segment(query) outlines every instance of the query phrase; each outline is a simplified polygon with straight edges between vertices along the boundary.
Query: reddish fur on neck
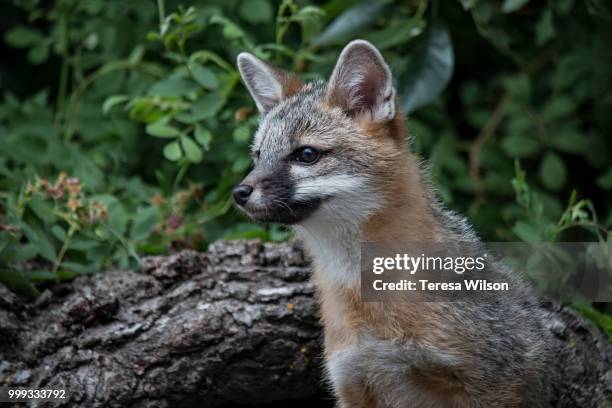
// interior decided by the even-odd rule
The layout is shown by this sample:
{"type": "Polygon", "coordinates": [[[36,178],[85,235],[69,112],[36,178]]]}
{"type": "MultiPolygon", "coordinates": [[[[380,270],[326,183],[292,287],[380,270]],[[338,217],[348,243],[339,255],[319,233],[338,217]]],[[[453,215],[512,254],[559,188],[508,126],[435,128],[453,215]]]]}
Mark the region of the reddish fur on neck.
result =
{"type": "Polygon", "coordinates": [[[438,241],[442,239],[442,230],[433,215],[429,204],[432,200],[431,193],[425,186],[422,180],[420,170],[415,157],[409,151],[406,141],[406,132],[402,115],[398,112],[392,121],[381,125],[366,119],[360,121],[359,127],[374,139],[383,143],[390,138],[396,143],[396,148],[401,151],[395,163],[392,176],[383,181],[385,197],[384,205],[375,212],[362,227],[362,240],[372,242],[391,241],[395,242],[424,241],[438,241]]]}

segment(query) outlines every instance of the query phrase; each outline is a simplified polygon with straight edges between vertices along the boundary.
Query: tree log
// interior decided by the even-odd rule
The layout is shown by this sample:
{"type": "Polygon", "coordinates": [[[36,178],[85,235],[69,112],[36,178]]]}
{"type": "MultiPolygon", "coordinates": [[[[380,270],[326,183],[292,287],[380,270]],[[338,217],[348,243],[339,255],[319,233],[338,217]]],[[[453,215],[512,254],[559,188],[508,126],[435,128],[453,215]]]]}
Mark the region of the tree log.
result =
{"type": "MultiPolygon", "coordinates": [[[[300,249],[290,243],[272,244],[255,241],[233,241],[214,243],[206,253],[184,251],[173,255],[144,258],[140,272],[112,270],[50,287],[35,301],[22,300],[0,285],[0,384],[7,386],[66,388],[70,400],[64,405],[112,407],[172,407],[177,406],[220,407],[277,403],[279,407],[301,399],[305,406],[332,406],[332,400],[325,393],[322,379],[321,334],[313,286],[309,281],[308,263],[300,249]]],[[[542,306],[549,314],[548,328],[554,333],[556,356],[551,368],[556,407],[608,407],[612,397],[612,346],[599,331],[571,310],[555,302],[543,300],[542,306]]]]}

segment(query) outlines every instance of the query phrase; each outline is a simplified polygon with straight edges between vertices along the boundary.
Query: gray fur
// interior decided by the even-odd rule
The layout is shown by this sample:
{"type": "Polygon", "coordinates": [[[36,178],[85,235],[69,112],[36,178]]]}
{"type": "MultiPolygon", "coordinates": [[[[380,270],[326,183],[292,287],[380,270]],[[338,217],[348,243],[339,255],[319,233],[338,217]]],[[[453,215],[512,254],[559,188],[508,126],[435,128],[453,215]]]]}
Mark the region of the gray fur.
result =
{"type": "MultiPolygon", "coordinates": [[[[254,219],[291,223],[313,257],[316,282],[333,291],[359,282],[359,256],[360,225],[381,206],[385,199],[386,182],[397,176],[389,170],[399,154],[395,142],[382,140],[389,145],[373,144],[371,136],[360,130],[352,103],[341,103],[342,99],[355,101],[353,91],[347,88],[337,93],[339,87],[356,85],[359,81],[351,82],[349,73],[354,67],[355,58],[362,63],[364,57],[383,80],[377,81],[368,105],[359,105],[357,116],[366,113],[373,122],[390,120],[386,113],[395,113],[395,105],[385,105],[393,94],[390,73],[380,54],[369,44],[357,41],[348,46],[334,71],[330,85],[320,80],[307,84],[295,95],[265,105],[252,148],[255,158],[255,168],[245,180],[255,188],[251,202],[245,209],[254,219]],[[292,163],[288,158],[299,146],[313,146],[325,153],[316,165],[308,166],[292,163]]],[[[354,344],[327,356],[326,367],[330,383],[338,398],[339,407],[395,408],[414,407],[510,407],[509,400],[523,398],[522,407],[547,407],[549,399],[546,366],[550,357],[547,345],[551,343],[543,324],[545,318],[536,306],[536,299],[514,274],[502,265],[494,264],[487,272],[511,282],[518,288],[510,293],[459,302],[442,303],[430,318],[443,324],[450,333],[460,333],[467,341],[459,342],[450,336],[444,345],[434,346],[421,339],[407,336],[393,340],[383,339],[374,330],[361,329],[354,344]],[[461,391],[461,399],[452,400],[425,392],[418,383],[422,376],[439,371],[453,374],[461,391]],[[521,384],[521,388],[505,395],[509,384],[521,384]],[[361,395],[343,396],[346,389],[361,395]]],[[[467,242],[477,248],[482,244],[465,218],[445,209],[436,197],[433,187],[424,182],[431,213],[448,241],[467,242]]],[[[257,86],[252,76],[244,78],[252,92],[257,86]]],[[[326,331],[341,330],[345,327],[326,327],[326,331]]]]}

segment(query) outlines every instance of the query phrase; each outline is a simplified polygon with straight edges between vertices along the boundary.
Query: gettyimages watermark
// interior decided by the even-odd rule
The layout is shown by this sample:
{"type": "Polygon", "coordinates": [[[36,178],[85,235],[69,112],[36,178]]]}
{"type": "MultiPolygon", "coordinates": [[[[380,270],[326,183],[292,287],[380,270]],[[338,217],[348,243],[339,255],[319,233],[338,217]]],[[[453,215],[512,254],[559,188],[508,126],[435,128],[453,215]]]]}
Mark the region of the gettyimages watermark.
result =
{"type": "Polygon", "coordinates": [[[361,288],[363,301],[406,301],[410,302],[429,301],[496,301],[501,296],[511,296],[518,291],[525,291],[525,283],[541,294],[566,301],[612,302],[612,244],[604,242],[543,243],[461,242],[446,243],[434,242],[417,242],[398,244],[367,242],[361,246],[361,288]]]}

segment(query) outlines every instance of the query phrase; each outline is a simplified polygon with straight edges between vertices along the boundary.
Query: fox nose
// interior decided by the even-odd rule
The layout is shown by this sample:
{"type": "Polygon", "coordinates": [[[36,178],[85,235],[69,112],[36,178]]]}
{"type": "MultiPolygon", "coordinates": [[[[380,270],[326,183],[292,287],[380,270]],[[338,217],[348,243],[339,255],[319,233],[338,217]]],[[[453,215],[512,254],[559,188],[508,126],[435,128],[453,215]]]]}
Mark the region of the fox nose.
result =
{"type": "Polygon", "coordinates": [[[253,187],[249,185],[245,184],[241,184],[239,185],[233,189],[233,195],[235,200],[238,205],[243,206],[246,204],[253,190],[253,187]]]}

